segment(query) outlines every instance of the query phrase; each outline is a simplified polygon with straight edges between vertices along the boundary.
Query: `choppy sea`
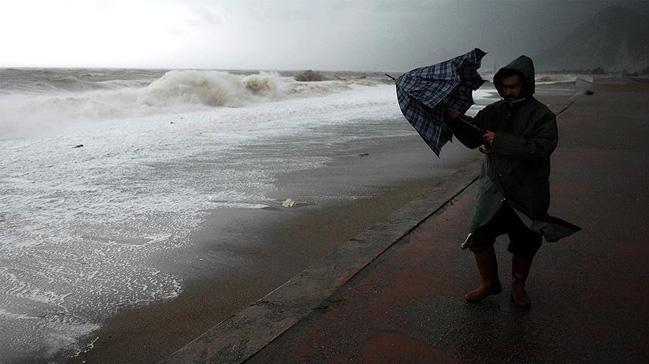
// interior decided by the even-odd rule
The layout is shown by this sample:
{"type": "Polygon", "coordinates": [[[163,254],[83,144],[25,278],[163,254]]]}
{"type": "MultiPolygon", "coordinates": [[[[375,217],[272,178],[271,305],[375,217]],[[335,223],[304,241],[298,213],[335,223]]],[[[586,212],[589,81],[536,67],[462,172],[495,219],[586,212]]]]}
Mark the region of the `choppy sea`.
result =
{"type": "MultiPolygon", "coordinates": [[[[152,254],[170,254],[191,244],[188,237],[211,208],[261,208],[279,203],[273,197],[275,175],[292,171],[322,167],[329,159],[316,152],[355,140],[415,134],[400,114],[393,83],[381,74],[352,73],[324,74],[328,81],[295,82],[294,73],[185,70],[0,69],[0,302],[0,354],[5,358],[47,357],[62,349],[81,349],[78,339],[99,328],[100,323],[123,307],[174,298],[183,290],[183,278],[162,272],[151,258],[152,254]],[[254,146],[279,143],[272,153],[254,146]]],[[[490,91],[478,91],[473,97],[480,103],[494,96],[490,91]]]]}

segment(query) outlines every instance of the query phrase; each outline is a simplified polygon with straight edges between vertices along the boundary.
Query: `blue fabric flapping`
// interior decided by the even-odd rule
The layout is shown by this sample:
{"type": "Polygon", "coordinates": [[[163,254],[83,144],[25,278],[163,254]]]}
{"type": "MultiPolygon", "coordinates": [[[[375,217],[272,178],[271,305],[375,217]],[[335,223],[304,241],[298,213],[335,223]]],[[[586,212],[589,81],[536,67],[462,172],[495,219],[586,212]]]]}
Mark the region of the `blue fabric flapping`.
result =
{"type": "Polygon", "coordinates": [[[478,89],[484,82],[476,70],[480,67],[481,60],[486,53],[477,48],[465,54],[435,65],[414,69],[400,76],[396,81],[397,98],[402,112],[405,117],[420,135],[431,149],[439,156],[442,146],[452,138],[452,131],[447,125],[448,114],[447,108],[455,109],[462,113],[466,112],[473,103],[472,91],[478,89]]]}

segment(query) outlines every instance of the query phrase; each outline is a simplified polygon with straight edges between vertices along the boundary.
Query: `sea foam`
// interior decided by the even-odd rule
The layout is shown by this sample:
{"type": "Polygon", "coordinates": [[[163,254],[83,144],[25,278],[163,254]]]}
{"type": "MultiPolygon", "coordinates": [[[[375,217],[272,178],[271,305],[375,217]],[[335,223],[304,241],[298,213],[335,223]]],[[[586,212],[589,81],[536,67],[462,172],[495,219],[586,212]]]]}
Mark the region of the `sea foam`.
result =
{"type": "MultiPolygon", "coordinates": [[[[79,347],[78,339],[86,336],[121,308],[173,298],[182,292],[184,278],[163,270],[155,261],[191,244],[191,234],[198,229],[209,209],[244,208],[256,209],[276,205],[274,178],[279,174],[322,166],[329,160],[325,153],[313,152],[357,137],[358,133],[338,133],[335,128],[355,125],[361,120],[384,120],[400,116],[392,86],[373,87],[345,81],[329,81],[307,85],[272,74],[238,75],[207,72],[182,71],[170,72],[145,87],[74,92],[64,91],[3,95],[1,101],[20,100],[25,108],[23,115],[42,116],[27,105],[40,105],[43,117],[55,115],[51,122],[58,126],[47,133],[0,139],[3,157],[0,161],[0,346],[14,353],[54,352],[58,349],[79,347]],[[238,107],[211,105],[217,99],[244,102],[238,107]],[[226,99],[216,98],[222,90],[226,99]],[[96,114],[98,108],[111,112],[96,114]]],[[[382,131],[366,124],[357,129],[365,138],[382,131]]]]}
{"type": "MultiPolygon", "coordinates": [[[[50,128],[49,132],[0,138],[3,157],[0,161],[0,348],[16,355],[50,353],[63,348],[81,348],[79,341],[122,308],[177,297],[182,291],[185,276],[167,270],[158,261],[186,250],[210,209],[273,207],[288,196],[277,196],[276,178],[282,174],[325,166],[331,154],[350,142],[415,134],[399,110],[393,85],[378,84],[371,80],[336,80],[304,83],[272,73],[245,75],[207,71],[173,71],[157,75],[142,86],[138,74],[130,73],[128,79],[112,81],[102,74],[92,76],[105,84],[76,91],[68,89],[18,91],[0,96],[1,128],[16,121],[18,130],[29,131],[30,127],[50,128]]],[[[87,82],[82,74],[75,74],[80,81],[87,82]]],[[[320,203],[315,195],[310,202],[320,203]]]]}
{"type": "Polygon", "coordinates": [[[128,118],[206,110],[217,107],[242,107],[256,103],[273,102],[287,99],[325,95],[352,89],[358,86],[375,86],[375,81],[364,79],[338,80],[315,82],[298,82],[291,77],[281,76],[277,73],[267,72],[245,75],[216,71],[183,70],[166,72],[161,77],[152,79],[101,80],[92,83],[77,76],[69,75],[46,81],[39,79],[25,85],[20,84],[0,95],[0,139],[49,134],[52,130],[73,127],[78,123],[121,118],[128,118]]]}

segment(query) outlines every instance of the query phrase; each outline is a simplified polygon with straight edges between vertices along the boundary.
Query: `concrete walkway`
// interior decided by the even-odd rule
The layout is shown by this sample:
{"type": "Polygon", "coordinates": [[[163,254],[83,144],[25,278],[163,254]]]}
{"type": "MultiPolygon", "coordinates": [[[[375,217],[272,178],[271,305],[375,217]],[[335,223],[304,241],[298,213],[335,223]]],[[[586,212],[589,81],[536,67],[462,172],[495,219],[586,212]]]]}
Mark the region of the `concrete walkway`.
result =
{"type": "MultiPolygon", "coordinates": [[[[259,312],[260,307],[268,306],[266,298],[255,308],[257,315],[242,314],[227,321],[175,354],[169,362],[324,363],[561,362],[649,362],[649,356],[649,279],[649,110],[649,84],[611,85],[600,82],[593,87],[594,95],[581,97],[559,117],[560,146],[553,156],[551,213],[581,226],[584,230],[557,243],[546,243],[537,256],[528,283],[528,290],[533,303],[530,311],[520,310],[509,302],[510,255],[506,251],[505,237],[497,244],[503,293],[476,304],[466,304],[461,296],[477,284],[477,273],[471,253],[459,250],[459,243],[465,238],[476,195],[470,168],[444,190],[452,199],[427,212],[423,206],[406,208],[391,231],[394,244],[388,243],[373,252],[367,262],[328,271],[334,279],[323,291],[317,282],[309,288],[321,296],[311,295],[311,301],[290,300],[299,311],[286,306],[286,287],[278,289],[280,310],[259,312]],[[425,220],[419,225],[402,219],[416,219],[419,215],[425,220]],[[416,228],[403,231],[407,224],[416,228]]],[[[372,246],[374,235],[360,240],[372,246]]],[[[307,274],[296,281],[314,282],[307,274]]],[[[362,244],[356,244],[358,254],[363,255],[362,244]]],[[[322,265],[321,276],[328,274],[322,265]]]]}

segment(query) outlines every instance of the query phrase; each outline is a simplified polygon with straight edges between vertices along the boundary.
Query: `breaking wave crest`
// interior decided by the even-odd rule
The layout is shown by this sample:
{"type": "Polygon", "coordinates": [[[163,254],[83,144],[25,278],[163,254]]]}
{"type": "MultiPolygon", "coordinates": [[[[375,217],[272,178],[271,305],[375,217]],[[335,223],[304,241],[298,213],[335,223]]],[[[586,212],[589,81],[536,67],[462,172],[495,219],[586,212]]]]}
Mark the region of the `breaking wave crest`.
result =
{"type": "Polygon", "coordinates": [[[255,75],[239,76],[223,72],[195,71],[170,71],[144,89],[139,101],[148,106],[163,106],[193,104],[211,106],[241,106],[249,102],[277,99],[282,95],[279,89],[282,83],[281,79],[277,74],[269,73],[262,73],[255,75]]]}
{"type": "MultiPolygon", "coordinates": [[[[0,135],[11,135],[26,130],[45,129],[81,119],[86,121],[147,116],[172,112],[183,112],[218,107],[240,107],[261,102],[271,102],[289,98],[325,95],[342,91],[361,86],[375,86],[377,82],[367,79],[336,80],[312,82],[299,82],[290,77],[286,77],[272,72],[244,75],[218,71],[179,70],[167,72],[155,79],[102,80],[94,82],[91,88],[87,80],[82,80],[86,86],[80,90],[69,85],[64,88],[59,88],[60,78],[53,79],[51,84],[43,85],[43,80],[32,83],[31,91],[26,93],[18,89],[0,96],[0,135]]],[[[64,80],[67,83],[76,81],[74,77],[69,76],[64,80]]]]}

